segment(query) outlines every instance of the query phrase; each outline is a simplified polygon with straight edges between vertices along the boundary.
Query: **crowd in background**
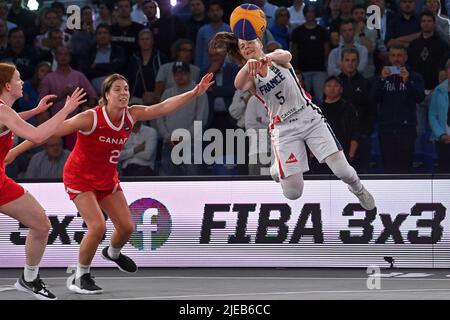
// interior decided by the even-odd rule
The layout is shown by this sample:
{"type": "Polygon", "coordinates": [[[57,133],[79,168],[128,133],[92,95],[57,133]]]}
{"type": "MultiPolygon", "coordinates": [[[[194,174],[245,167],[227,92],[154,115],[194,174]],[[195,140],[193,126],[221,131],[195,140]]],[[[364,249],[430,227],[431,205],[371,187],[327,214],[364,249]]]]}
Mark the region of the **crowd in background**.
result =
{"type": "MultiPolygon", "coordinates": [[[[216,32],[231,31],[228,21],[229,13],[242,2],[256,3],[266,13],[267,27],[262,39],[266,53],[280,49],[291,50],[292,64],[301,83],[320,108],[341,144],[350,163],[361,173],[450,173],[450,21],[447,17],[450,12],[450,0],[287,0],[283,1],[249,0],[244,1],[180,0],[174,7],[169,0],[129,0],[81,1],[81,29],[68,28],[67,3],[41,1],[39,11],[31,11],[26,6],[29,1],[15,0],[8,1],[0,0],[0,61],[15,63],[24,81],[24,96],[13,106],[16,111],[26,111],[36,106],[40,98],[48,94],[57,94],[53,107],[47,112],[29,120],[34,126],[43,123],[63,106],[65,97],[77,87],[83,87],[89,99],[77,112],[81,112],[97,106],[103,80],[111,73],[120,73],[128,77],[131,104],[151,105],[191,89],[208,72],[213,72],[215,84],[205,95],[197,98],[179,111],[154,121],[136,124],[120,156],[119,169],[122,176],[267,174],[270,165],[260,159],[270,157],[269,119],[262,104],[249,93],[234,89],[234,80],[239,68],[225,53],[209,51],[208,44],[216,32]],[[245,164],[237,164],[237,148],[216,154],[214,164],[173,164],[171,155],[173,149],[180,141],[172,138],[173,131],[181,128],[188,130],[194,139],[194,130],[218,129],[225,138],[227,129],[254,130],[262,134],[248,136],[245,142],[245,164]],[[377,4],[381,10],[381,29],[373,29],[366,25],[366,7],[377,4]]],[[[62,138],[53,137],[43,145],[16,159],[7,169],[9,176],[23,178],[59,178],[66,159],[76,143],[76,133],[62,138]]],[[[311,173],[331,173],[309,153],[311,173]]],[[[209,141],[199,141],[201,148],[208,148],[209,141]]]]}

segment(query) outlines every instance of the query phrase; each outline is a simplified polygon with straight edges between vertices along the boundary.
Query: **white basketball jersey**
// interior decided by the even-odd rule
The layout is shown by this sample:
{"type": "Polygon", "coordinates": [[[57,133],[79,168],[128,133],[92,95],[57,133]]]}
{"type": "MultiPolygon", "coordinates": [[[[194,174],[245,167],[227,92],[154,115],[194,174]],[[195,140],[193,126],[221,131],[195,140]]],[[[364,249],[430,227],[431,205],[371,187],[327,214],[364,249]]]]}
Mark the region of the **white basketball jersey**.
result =
{"type": "Polygon", "coordinates": [[[319,112],[321,115],[320,109],[311,102],[310,98],[300,85],[293,68],[287,69],[273,62],[268,69],[267,77],[263,77],[257,74],[255,79],[256,91],[256,97],[263,102],[268,110],[269,115],[273,123],[282,122],[294,114],[298,117],[310,116],[313,113],[319,112]]]}

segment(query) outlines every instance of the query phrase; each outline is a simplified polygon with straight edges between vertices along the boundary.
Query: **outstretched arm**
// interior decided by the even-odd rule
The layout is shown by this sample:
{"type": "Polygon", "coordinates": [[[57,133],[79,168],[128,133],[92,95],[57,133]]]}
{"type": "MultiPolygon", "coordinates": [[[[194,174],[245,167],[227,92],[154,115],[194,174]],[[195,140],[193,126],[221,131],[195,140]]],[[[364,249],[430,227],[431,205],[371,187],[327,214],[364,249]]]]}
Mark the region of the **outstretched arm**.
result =
{"type": "Polygon", "coordinates": [[[20,117],[21,118],[26,121],[27,120],[32,117],[37,115],[45,111],[50,107],[53,105],[53,101],[50,101],[57,98],[57,96],[55,95],[47,95],[41,99],[37,107],[27,111],[21,112],[18,113],[20,117]]]}
{"type": "MultiPolygon", "coordinates": [[[[94,120],[92,115],[90,111],[85,111],[63,122],[54,133],[53,136],[61,137],[69,134],[74,132],[78,130],[84,131],[88,131],[92,128],[94,120]]],[[[11,149],[5,158],[5,164],[7,165],[14,161],[16,157],[28,150],[37,146],[45,142],[45,140],[40,143],[33,142],[33,141],[26,140],[22,142],[22,143],[11,149]]]]}
{"type": "Polygon", "coordinates": [[[151,106],[136,105],[132,107],[130,111],[135,121],[144,121],[153,119],[161,117],[169,114],[177,110],[182,107],[194,98],[199,96],[203,94],[214,82],[212,73],[207,73],[202,79],[198,85],[193,89],[185,93],[169,98],[162,102],[151,106]]]}
{"type": "Polygon", "coordinates": [[[271,53],[267,54],[266,57],[270,57],[270,59],[274,62],[278,64],[283,65],[290,63],[292,59],[292,55],[289,51],[280,49],[277,49],[271,53]]]}
{"type": "Polygon", "coordinates": [[[68,115],[86,100],[81,100],[84,96],[83,89],[76,89],[71,97],[67,98],[65,106],[53,117],[38,127],[35,127],[22,120],[20,116],[15,111],[8,107],[2,107],[2,111],[0,114],[0,122],[10,129],[14,133],[20,137],[37,143],[42,143],[52,135],[68,115]]]}

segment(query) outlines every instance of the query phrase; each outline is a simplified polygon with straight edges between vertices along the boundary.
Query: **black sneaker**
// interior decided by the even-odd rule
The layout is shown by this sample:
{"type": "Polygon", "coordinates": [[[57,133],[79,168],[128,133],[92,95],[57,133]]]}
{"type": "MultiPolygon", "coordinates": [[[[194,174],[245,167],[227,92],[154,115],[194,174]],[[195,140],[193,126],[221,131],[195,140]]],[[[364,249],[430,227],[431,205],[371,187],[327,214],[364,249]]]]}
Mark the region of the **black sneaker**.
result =
{"type": "Polygon", "coordinates": [[[25,281],[23,274],[15,284],[15,288],[20,291],[29,293],[39,300],[57,300],[57,297],[47,289],[45,284],[40,278],[38,274],[37,278],[33,281],[29,282],[25,281]]]}
{"type": "Polygon", "coordinates": [[[116,259],[112,259],[108,254],[108,247],[105,247],[102,251],[102,255],[104,259],[112,261],[116,263],[118,267],[121,271],[129,273],[133,273],[137,272],[137,267],[135,263],[132,259],[125,255],[121,253],[120,253],[118,258],[116,259]]]}
{"type": "Polygon", "coordinates": [[[81,294],[98,294],[103,293],[103,289],[96,285],[94,280],[90,273],[85,273],[87,274],[83,274],[80,278],[76,278],[75,274],[74,274],[70,277],[68,279],[73,281],[68,281],[68,289],[74,292],[81,294]]]}

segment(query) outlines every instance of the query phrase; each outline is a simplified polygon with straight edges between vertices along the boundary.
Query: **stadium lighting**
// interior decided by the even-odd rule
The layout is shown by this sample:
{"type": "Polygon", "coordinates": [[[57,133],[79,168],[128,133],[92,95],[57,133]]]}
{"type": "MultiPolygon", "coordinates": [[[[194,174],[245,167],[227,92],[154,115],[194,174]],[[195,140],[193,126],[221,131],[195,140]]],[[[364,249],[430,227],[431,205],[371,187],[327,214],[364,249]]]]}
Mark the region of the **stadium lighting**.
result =
{"type": "Polygon", "coordinates": [[[35,11],[39,8],[39,4],[37,0],[29,0],[27,6],[30,10],[35,11]]]}
{"type": "Polygon", "coordinates": [[[171,6],[175,6],[177,4],[177,0],[170,0],[171,6]]]}

